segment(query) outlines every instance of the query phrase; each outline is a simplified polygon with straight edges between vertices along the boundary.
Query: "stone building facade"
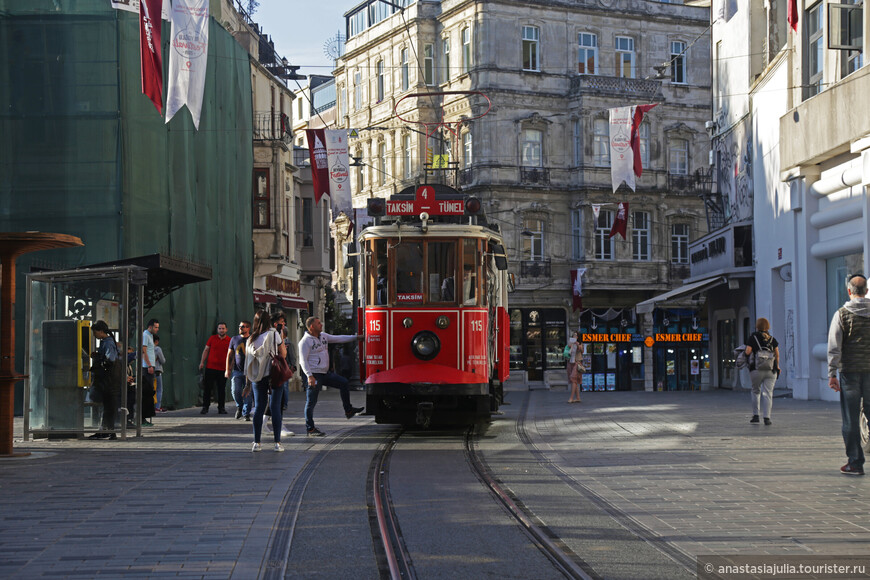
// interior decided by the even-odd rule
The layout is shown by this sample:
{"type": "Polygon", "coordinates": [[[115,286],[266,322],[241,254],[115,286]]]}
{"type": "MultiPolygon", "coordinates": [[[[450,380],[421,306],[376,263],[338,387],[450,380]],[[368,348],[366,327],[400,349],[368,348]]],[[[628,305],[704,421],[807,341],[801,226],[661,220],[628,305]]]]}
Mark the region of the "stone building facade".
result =
{"type": "Polygon", "coordinates": [[[400,11],[382,3],[365,1],[346,12],[347,44],[335,71],[339,126],[357,130],[350,151],[365,164],[353,174],[355,207],[364,207],[366,197],[387,197],[417,183],[442,182],[482,199],[490,221],[501,225],[517,287],[510,297],[512,336],[512,380],[536,387],[565,382],[562,351],[571,330],[588,335],[589,388],[700,388],[706,347],[702,340],[678,356],[679,348],[643,347],[643,339],[650,334],[704,329],[697,303],[670,313],[657,309],[646,317],[636,315],[635,304],[680,285],[688,275],[688,244],[707,232],[703,195],[709,192],[709,138],[703,126],[710,117],[709,8],[643,0],[527,1],[417,0],[400,11]],[[634,193],[624,185],[614,194],[610,177],[608,108],[657,103],[640,129],[644,170],[634,193]],[[608,236],[619,202],[629,203],[627,239],[608,236]],[[582,269],[582,309],[572,310],[571,270],[582,269]]]}

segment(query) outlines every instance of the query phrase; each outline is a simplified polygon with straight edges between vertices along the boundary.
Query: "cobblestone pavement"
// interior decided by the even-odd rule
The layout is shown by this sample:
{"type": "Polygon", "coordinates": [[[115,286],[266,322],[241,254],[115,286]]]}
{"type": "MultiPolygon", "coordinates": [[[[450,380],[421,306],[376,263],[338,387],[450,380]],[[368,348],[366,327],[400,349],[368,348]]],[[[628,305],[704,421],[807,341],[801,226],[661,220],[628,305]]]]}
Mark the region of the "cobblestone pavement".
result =
{"type": "MultiPolygon", "coordinates": [[[[842,438],[840,412],[838,403],[775,398],[771,426],[750,424],[749,393],[720,390],[707,392],[671,392],[583,393],[581,404],[566,404],[566,392],[533,392],[527,402],[526,430],[546,458],[593,494],[656,536],[688,555],[726,554],[867,555],[870,544],[870,478],[841,475],[839,468],[846,460],[842,438]]],[[[510,393],[509,416],[522,414],[525,393],[510,393]]]]}
{"type": "MultiPolygon", "coordinates": [[[[837,404],[776,398],[771,426],[749,425],[748,394],[723,391],[684,393],[584,393],[582,404],[566,404],[566,391],[508,392],[509,405],[498,421],[522,421],[529,439],[545,458],[637,528],[691,557],[706,554],[777,554],[864,555],[870,542],[870,527],[866,516],[870,502],[870,478],[842,476],[838,470],[845,460],[837,404]]],[[[307,439],[301,433],[303,393],[291,393],[289,426],[298,435],[284,439],[286,453],[273,453],[268,432],[264,437],[264,452],[251,454],[251,424],[226,415],[199,415],[197,408],[160,414],[142,438],[125,441],[63,440],[20,441],[21,419],[16,419],[16,451],[33,453],[29,458],[0,459],[0,578],[122,576],[174,576],[196,578],[254,578],[263,570],[282,505],[294,479],[312,455],[344,430],[372,421],[367,416],[345,421],[336,390],[323,393],[317,408],[318,426],[331,436],[324,439],[307,439]]],[[[363,404],[363,393],[352,392],[353,404],[363,404]]]]}

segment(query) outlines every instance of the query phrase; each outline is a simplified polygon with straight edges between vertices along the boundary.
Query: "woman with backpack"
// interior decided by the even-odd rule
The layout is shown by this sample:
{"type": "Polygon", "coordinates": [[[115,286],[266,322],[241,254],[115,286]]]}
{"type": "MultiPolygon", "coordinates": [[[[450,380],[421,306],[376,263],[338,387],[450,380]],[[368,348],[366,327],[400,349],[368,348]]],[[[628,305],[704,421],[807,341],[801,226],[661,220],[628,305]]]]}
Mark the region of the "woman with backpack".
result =
{"type": "Polygon", "coordinates": [[[756,324],[756,331],[747,339],[745,353],[748,358],[752,388],[751,393],[753,409],[753,415],[749,423],[759,424],[760,404],[763,399],[763,419],[765,425],[771,425],[771,413],[774,385],[780,373],[778,341],[769,334],[770,324],[766,318],[758,318],[756,324]]]}
{"type": "MultiPolygon", "coordinates": [[[[250,382],[254,400],[254,412],[253,419],[254,441],[252,452],[261,452],[261,439],[264,415],[272,386],[270,375],[273,354],[285,358],[287,351],[282,338],[272,326],[269,314],[263,310],[258,310],[254,317],[249,338],[246,343],[245,354],[245,375],[250,382]]],[[[282,396],[271,397],[271,419],[273,428],[274,450],[278,452],[285,451],[281,444],[282,426],[282,396]]],[[[292,431],[285,433],[292,436],[292,431]]],[[[275,388],[281,388],[280,384],[275,388]]]]}

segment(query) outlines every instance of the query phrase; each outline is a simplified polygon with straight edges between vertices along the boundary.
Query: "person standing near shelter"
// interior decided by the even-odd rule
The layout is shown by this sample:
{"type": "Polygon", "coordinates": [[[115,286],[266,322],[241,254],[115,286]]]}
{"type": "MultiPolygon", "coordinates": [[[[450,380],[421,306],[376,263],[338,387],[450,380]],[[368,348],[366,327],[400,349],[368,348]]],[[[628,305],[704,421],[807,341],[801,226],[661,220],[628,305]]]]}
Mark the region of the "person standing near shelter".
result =
{"type": "Polygon", "coordinates": [[[227,325],[223,322],[219,322],[217,326],[217,333],[209,338],[203,351],[199,367],[200,371],[205,367],[203,378],[203,406],[200,414],[208,414],[210,405],[212,389],[215,389],[219,414],[228,414],[225,408],[226,390],[226,360],[227,352],[230,346],[230,338],[227,334],[227,325]]]}
{"type": "Polygon", "coordinates": [[[306,392],[305,417],[307,432],[308,436],[324,436],[325,434],[315,427],[313,413],[322,385],[334,387],[339,389],[342,403],[347,420],[364,410],[364,407],[352,407],[350,400],[348,380],[340,375],[329,371],[329,357],[328,344],[333,343],[346,343],[363,338],[362,335],[333,335],[323,332],[323,326],[320,318],[311,316],[306,321],[307,332],[299,342],[299,362],[308,380],[306,392]]]}
{"type": "Polygon", "coordinates": [[[98,319],[91,329],[95,338],[100,339],[101,343],[98,349],[92,353],[93,361],[93,381],[102,398],[103,413],[101,432],[93,434],[88,438],[101,439],[116,439],[115,428],[115,418],[118,407],[118,400],[119,382],[114,379],[120,376],[115,370],[116,365],[120,365],[118,348],[114,338],[110,333],[106,322],[98,319]]]}
{"type": "Polygon", "coordinates": [[[163,387],[163,381],[162,377],[163,371],[163,367],[166,362],[166,360],[162,350],[159,344],[159,336],[155,334],[153,337],[155,346],[155,383],[156,387],[155,396],[155,412],[164,412],[162,403],[163,387]]]}
{"type": "MultiPolygon", "coordinates": [[[[251,452],[261,452],[261,439],[264,416],[269,394],[272,389],[270,373],[273,355],[286,357],[286,350],[279,333],[272,328],[269,314],[263,310],[259,310],[254,317],[250,336],[246,342],[245,355],[245,376],[251,383],[254,399],[254,409],[253,423],[254,441],[251,452]]],[[[282,419],[281,398],[273,394],[270,402],[272,429],[276,452],[284,451],[281,441],[282,431],[282,419]]],[[[293,432],[285,432],[284,435],[292,436],[293,432]]]]}
{"type": "Polygon", "coordinates": [[[845,475],[864,475],[864,452],[861,445],[860,420],[863,398],[863,414],[870,420],[870,301],[867,297],[867,278],[861,274],[855,274],[846,279],[847,291],[850,300],[833,315],[828,337],[828,365],[829,387],[840,394],[840,402],[843,425],[842,430],[848,462],[839,469],[845,475]]]}
{"type": "Polygon", "coordinates": [[[231,393],[237,407],[234,418],[239,419],[244,416],[246,421],[251,421],[252,403],[252,397],[250,393],[245,396],[246,378],[244,373],[245,363],[245,348],[247,339],[250,334],[251,322],[244,320],[239,323],[239,334],[231,339],[227,352],[225,378],[231,378],[231,393]]]}
{"type": "Polygon", "coordinates": [[[759,423],[759,415],[762,410],[765,425],[771,425],[771,411],[774,386],[780,372],[779,362],[780,358],[777,340],[769,334],[770,324],[766,318],[758,318],[756,324],[756,331],[747,339],[745,352],[749,360],[749,367],[752,384],[751,394],[753,410],[753,415],[749,423],[759,423]],[[769,360],[772,354],[772,361],[769,360]]]}
{"type": "Polygon", "coordinates": [[[155,416],[154,406],[155,386],[156,373],[155,375],[156,356],[154,338],[159,329],[159,321],[156,319],[149,319],[146,330],[143,331],[142,344],[142,365],[143,369],[142,378],[142,387],[141,412],[143,426],[153,426],[149,419],[155,416]]]}

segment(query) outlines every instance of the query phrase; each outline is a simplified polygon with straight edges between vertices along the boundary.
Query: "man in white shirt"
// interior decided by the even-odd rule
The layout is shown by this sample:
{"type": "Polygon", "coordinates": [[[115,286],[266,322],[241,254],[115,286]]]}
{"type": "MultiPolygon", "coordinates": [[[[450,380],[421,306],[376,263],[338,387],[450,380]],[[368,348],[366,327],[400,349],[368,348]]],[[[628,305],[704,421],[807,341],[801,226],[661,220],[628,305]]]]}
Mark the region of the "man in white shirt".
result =
{"type": "Polygon", "coordinates": [[[331,335],[322,331],[323,327],[321,320],[316,317],[309,317],[306,321],[307,332],[299,342],[299,362],[303,371],[308,378],[306,393],[305,418],[308,436],[324,436],[323,432],[316,428],[314,424],[313,413],[322,385],[339,388],[342,402],[347,420],[363,411],[364,407],[354,408],[351,404],[347,379],[329,370],[329,359],[328,344],[333,343],[345,343],[360,339],[362,335],[331,335]]]}

